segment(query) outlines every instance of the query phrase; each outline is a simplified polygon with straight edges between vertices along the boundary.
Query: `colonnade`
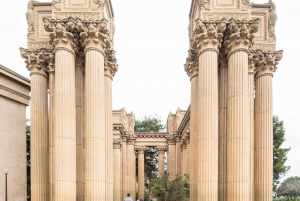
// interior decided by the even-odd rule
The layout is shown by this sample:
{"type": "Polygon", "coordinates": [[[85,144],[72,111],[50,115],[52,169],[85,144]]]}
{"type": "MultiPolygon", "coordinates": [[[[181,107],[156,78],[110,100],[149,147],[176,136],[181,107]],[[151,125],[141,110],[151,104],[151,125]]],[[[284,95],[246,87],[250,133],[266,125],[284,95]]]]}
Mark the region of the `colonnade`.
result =
{"type": "Polygon", "coordinates": [[[109,201],[113,199],[113,157],[112,112],[112,80],[117,70],[117,65],[111,39],[107,27],[107,20],[95,21],[86,21],[78,18],[56,19],[56,20],[44,18],[45,28],[50,34],[50,41],[55,49],[42,49],[29,50],[21,48],[21,55],[25,60],[28,69],[31,73],[31,164],[31,201],[54,200],[100,200],[104,198],[109,201]],[[48,110],[48,101],[50,106],[48,110]]]}
{"type": "Polygon", "coordinates": [[[268,201],[272,199],[272,149],[273,145],[272,98],[272,78],[283,52],[255,50],[249,51],[253,43],[254,34],[259,30],[259,20],[217,20],[203,21],[198,18],[191,42],[191,49],[184,68],[191,79],[191,103],[190,138],[192,142],[192,151],[188,158],[192,158],[190,166],[191,184],[191,195],[190,200],[229,201],[268,201]]]}

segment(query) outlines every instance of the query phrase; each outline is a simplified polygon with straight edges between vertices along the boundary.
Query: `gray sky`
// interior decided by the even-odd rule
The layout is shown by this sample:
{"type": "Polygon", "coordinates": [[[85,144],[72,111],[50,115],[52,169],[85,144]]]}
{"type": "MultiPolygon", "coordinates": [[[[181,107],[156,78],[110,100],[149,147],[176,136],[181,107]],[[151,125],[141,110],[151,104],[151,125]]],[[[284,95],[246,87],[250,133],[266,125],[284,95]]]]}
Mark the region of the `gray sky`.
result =
{"type": "MultiPolygon", "coordinates": [[[[115,16],[116,33],[115,38],[115,48],[119,66],[119,71],[113,81],[113,109],[127,108],[127,112],[133,111],[137,118],[147,115],[158,115],[165,122],[170,111],[175,112],[177,108],[187,109],[190,102],[190,81],[183,68],[187,56],[188,44],[188,17],[191,0],[112,0],[115,16]]],[[[280,63],[274,77],[274,114],[284,121],[287,139],[284,146],[291,147],[287,164],[292,166],[286,176],[300,176],[300,127],[298,121],[300,110],[300,80],[299,55],[298,51],[300,44],[298,38],[300,31],[297,25],[300,2],[296,0],[273,0],[277,6],[278,21],[276,26],[277,40],[277,50],[284,49],[283,59],[280,63]]],[[[19,55],[19,47],[26,47],[27,25],[25,15],[27,8],[27,0],[12,0],[6,1],[0,0],[0,22],[1,26],[0,39],[0,64],[5,66],[24,76],[29,78],[29,73],[25,67],[24,61],[19,55]]],[[[269,0],[255,0],[254,3],[265,3],[269,0]]]]}

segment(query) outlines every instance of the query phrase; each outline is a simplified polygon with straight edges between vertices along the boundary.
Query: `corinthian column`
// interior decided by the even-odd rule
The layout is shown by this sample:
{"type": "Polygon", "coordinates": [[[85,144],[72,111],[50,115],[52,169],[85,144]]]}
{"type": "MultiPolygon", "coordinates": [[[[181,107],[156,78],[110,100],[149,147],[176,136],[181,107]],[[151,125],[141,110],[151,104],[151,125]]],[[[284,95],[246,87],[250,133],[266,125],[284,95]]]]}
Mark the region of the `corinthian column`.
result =
{"type": "Polygon", "coordinates": [[[226,28],[226,23],[225,19],[218,21],[207,21],[203,22],[199,18],[196,22],[196,26],[192,41],[192,47],[196,52],[199,59],[199,72],[197,106],[198,104],[197,135],[197,139],[196,141],[198,146],[197,159],[197,165],[196,170],[198,174],[197,177],[197,200],[216,201],[218,200],[218,56],[221,40],[222,42],[223,34],[226,28]]]}
{"type": "Polygon", "coordinates": [[[226,122],[227,120],[227,99],[228,77],[228,62],[225,54],[225,50],[224,49],[220,52],[219,57],[219,172],[218,183],[219,181],[218,189],[218,193],[219,201],[226,201],[227,199],[227,190],[226,188],[227,182],[227,134],[226,130],[227,126],[226,122]]]}
{"type": "Polygon", "coordinates": [[[126,145],[127,150],[126,153],[127,157],[126,163],[125,163],[127,167],[127,178],[126,176],[127,182],[127,193],[130,193],[132,199],[135,200],[136,179],[136,161],[134,145],[135,141],[135,136],[133,135],[129,135],[127,139],[127,147],[126,145]]]}
{"type": "Polygon", "coordinates": [[[80,51],[79,51],[75,60],[75,74],[76,80],[75,78],[76,84],[75,88],[76,90],[76,181],[77,179],[76,186],[76,192],[77,196],[76,201],[83,201],[84,199],[84,156],[83,152],[84,152],[83,146],[84,132],[84,52],[80,51]]]}
{"type": "Polygon", "coordinates": [[[63,201],[67,200],[74,201],[76,200],[76,125],[76,111],[75,78],[75,58],[76,46],[73,42],[74,38],[73,34],[69,32],[69,26],[65,26],[68,20],[62,20],[56,19],[56,20],[44,18],[45,27],[46,31],[49,31],[52,44],[55,48],[54,50],[55,54],[55,119],[54,123],[55,143],[55,201],[63,201]]]}
{"type": "Polygon", "coordinates": [[[283,51],[277,52],[259,52],[260,56],[256,75],[255,76],[255,135],[255,179],[254,183],[255,187],[255,201],[267,201],[272,200],[273,169],[273,104],[272,83],[273,73],[276,71],[278,62],[281,60],[283,51]]]}
{"type": "Polygon", "coordinates": [[[165,151],[167,148],[168,147],[161,146],[157,146],[158,156],[158,176],[160,177],[164,175],[164,155],[165,151]]]}
{"type": "Polygon", "coordinates": [[[20,47],[21,55],[24,59],[31,76],[31,138],[30,142],[31,160],[31,199],[34,201],[47,201],[48,188],[47,183],[48,185],[48,91],[47,93],[48,85],[48,75],[46,67],[45,58],[52,50],[44,50],[40,49],[34,50],[29,50],[21,48],[20,47]]]}
{"type": "Polygon", "coordinates": [[[119,201],[122,199],[121,180],[121,162],[122,158],[121,155],[122,143],[121,138],[118,142],[117,140],[113,142],[113,160],[114,164],[113,169],[113,201],[119,201]]]}
{"type": "Polygon", "coordinates": [[[198,138],[197,137],[197,132],[198,128],[197,127],[198,109],[197,105],[198,91],[198,73],[199,65],[197,56],[194,50],[191,49],[188,51],[189,55],[186,60],[186,65],[185,63],[184,68],[190,78],[191,84],[191,100],[190,109],[191,113],[190,118],[190,146],[189,157],[190,163],[189,167],[190,177],[190,196],[191,200],[196,200],[197,198],[197,191],[196,187],[197,177],[197,173],[196,169],[197,165],[197,151],[198,151],[197,147],[198,147],[196,142],[198,138]]]}
{"type": "Polygon", "coordinates": [[[85,185],[85,191],[84,200],[93,201],[103,200],[106,196],[106,167],[107,163],[106,156],[107,148],[106,139],[107,141],[106,132],[106,122],[105,95],[104,66],[105,48],[106,46],[105,42],[108,37],[108,29],[104,30],[103,27],[106,27],[106,23],[105,19],[100,22],[90,20],[87,22],[77,22],[77,24],[82,23],[86,26],[86,30],[79,35],[85,41],[83,43],[86,61],[85,66],[85,98],[84,102],[85,106],[84,112],[85,125],[84,129],[85,157],[85,175],[84,179],[85,185]]]}
{"type": "Polygon", "coordinates": [[[105,60],[105,70],[104,74],[105,74],[104,80],[105,92],[105,120],[106,124],[105,128],[106,138],[106,200],[113,200],[114,195],[113,190],[113,160],[111,160],[113,157],[113,137],[112,106],[112,81],[115,74],[118,69],[117,61],[115,57],[115,51],[113,50],[108,50],[107,53],[105,60]]]}
{"type": "Polygon", "coordinates": [[[146,146],[140,146],[135,148],[138,152],[138,198],[140,199],[144,199],[145,183],[145,178],[144,167],[145,169],[144,162],[144,155],[146,148],[146,146]]]}
{"type": "Polygon", "coordinates": [[[249,183],[250,177],[250,134],[249,129],[250,125],[249,116],[249,111],[250,107],[249,102],[248,66],[248,60],[249,48],[252,43],[253,35],[258,29],[259,21],[236,21],[232,19],[229,22],[229,39],[225,43],[228,49],[228,91],[227,98],[228,96],[227,105],[227,201],[248,201],[250,198],[250,187],[249,183]]]}

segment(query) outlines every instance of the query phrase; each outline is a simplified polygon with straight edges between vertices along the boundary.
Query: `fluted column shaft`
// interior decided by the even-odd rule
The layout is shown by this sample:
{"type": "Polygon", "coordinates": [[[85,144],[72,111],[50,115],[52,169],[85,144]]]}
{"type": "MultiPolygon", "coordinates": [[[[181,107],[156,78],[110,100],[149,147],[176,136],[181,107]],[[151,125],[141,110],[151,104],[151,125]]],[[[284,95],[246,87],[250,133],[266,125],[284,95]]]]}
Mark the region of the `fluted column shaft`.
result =
{"type": "Polygon", "coordinates": [[[247,48],[243,47],[244,49],[229,54],[228,71],[228,89],[227,112],[227,188],[227,201],[248,201],[250,197],[249,191],[250,165],[250,151],[249,147],[250,143],[249,120],[249,108],[248,65],[248,55],[247,48]]]}
{"type": "Polygon", "coordinates": [[[83,147],[84,129],[84,71],[83,67],[84,63],[83,56],[84,56],[82,52],[80,52],[79,54],[78,52],[78,57],[76,58],[75,69],[75,80],[76,84],[75,88],[76,92],[76,195],[76,201],[83,201],[84,199],[84,151],[83,147]]]}
{"type": "Polygon", "coordinates": [[[113,201],[120,201],[122,200],[121,191],[121,154],[121,142],[118,143],[113,145],[113,163],[114,161],[113,168],[113,201]]]}
{"type": "Polygon", "coordinates": [[[85,69],[85,97],[84,101],[85,107],[85,114],[84,112],[85,120],[84,136],[85,150],[85,172],[84,176],[85,186],[85,191],[84,200],[91,201],[95,201],[102,200],[106,195],[106,136],[105,129],[106,125],[105,118],[105,109],[104,64],[104,52],[100,43],[93,32],[88,32],[86,40],[85,55],[86,60],[85,69]]]}
{"type": "Polygon", "coordinates": [[[254,83],[255,65],[250,60],[249,63],[248,81],[249,85],[249,100],[250,110],[249,108],[250,115],[249,113],[250,121],[250,129],[249,127],[250,133],[250,201],[255,201],[254,198],[254,166],[255,168],[254,162],[255,164],[254,157],[254,83]]]}
{"type": "Polygon", "coordinates": [[[112,124],[113,126],[112,117],[112,76],[108,74],[105,74],[105,116],[106,124],[105,128],[106,138],[106,200],[113,200],[113,160],[111,160],[113,157],[113,131],[112,124]]]}
{"type": "Polygon", "coordinates": [[[55,47],[55,110],[55,120],[54,124],[55,130],[54,129],[55,137],[55,201],[63,201],[67,200],[74,201],[76,200],[76,126],[76,110],[75,79],[75,53],[72,45],[73,37],[72,33],[65,33],[67,38],[60,32],[57,36],[57,39],[55,47]],[[67,39],[68,42],[64,42],[67,39]]]}
{"type": "Polygon", "coordinates": [[[166,151],[162,150],[158,150],[158,176],[160,177],[164,175],[164,152],[166,151]]]}
{"type": "Polygon", "coordinates": [[[175,140],[171,140],[171,138],[168,143],[169,144],[168,148],[167,163],[167,168],[171,181],[176,175],[176,147],[175,140]]]}
{"type": "Polygon", "coordinates": [[[49,67],[49,103],[50,101],[49,108],[49,157],[49,199],[50,201],[54,201],[55,187],[54,177],[55,173],[54,174],[55,168],[55,160],[54,155],[55,143],[54,124],[54,114],[55,110],[54,108],[55,98],[54,94],[55,94],[54,90],[55,86],[54,64],[51,64],[51,67],[49,67]]]}
{"type": "Polygon", "coordinates": [[[145,183],[145,173],[144,156],[145,148],[139,148],[138,151],[138,198],[140,199],[144,199],[145,183]]]}
{"type": "Polygon", "coordinates": [[[36,201],[48,201],[47,194],[48,163],[48,94],[47,90],[48,86],[47,76],[45,72],[45,66],[43,66],[41,71],[32,71],[31,74],[31,142],[30,140],[31,151],[31,200],[36,201]]]}
{"type": "Polygon", "coordinates": [[[227,199],[227,191],[226,187],[227,183],[227,132],[227,99],[228,77],[228,65],[226,57],[224,53],[225,52],[221,52],[219,58],[220,67],[219,74],[219,175],[218,182],[219,180],[218,191],[218,200],[221,201],[226,201],[227,199]]]}
{"type": "Polygon", "coordinates": [[[126,194],[129,193],[130,193],[132,199],[135,200],[136,184],[136,161],[134,145],[134,141],[130,140],[127,143],[127,152],[126,150],[127,159],[125,164],[127,164],[127,177],[126,175],[127,183],[127,188],[126,186],[127,191],[126,194]]]}
{"type": "Polygon", "coordinates": [[[126,166],[127,162],[127,144],[126,139],[124,136],[122,143],[122,193],[121,197],[126,197],[127,193],[127,164],[126,166]]]}
{"type": "Polygon", "coordinates": [[[218,196],[218,125],[218,54],[216,51],[212,51],[208,48],[214,48],[214,46],[208,46],[203,53],[199,55],[199,69],[198,92],[198,96],[197,103],[199,107],[198,115],[198,141],[197,139],[198,147],[197,168],[196,170],[198,174],[197,179],[197,200],[204,200],[208,201],[217,200],[218,196]]]}

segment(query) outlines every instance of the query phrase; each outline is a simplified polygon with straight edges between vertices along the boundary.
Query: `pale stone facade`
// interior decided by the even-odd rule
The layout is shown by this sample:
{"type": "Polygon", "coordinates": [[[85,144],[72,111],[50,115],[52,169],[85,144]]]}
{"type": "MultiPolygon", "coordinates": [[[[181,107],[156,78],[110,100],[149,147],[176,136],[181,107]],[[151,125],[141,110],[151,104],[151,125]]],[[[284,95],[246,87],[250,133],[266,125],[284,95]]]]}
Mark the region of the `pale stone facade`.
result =
{"type": "Polygon", "coordinates": [[[26,108],[29,104],[30,80],[29,80],[14,72],[0,65],[0,138],[1,136],[0,145],[0,185],[2,186],[0,189],[0,200],[5,200],[5,181],[4,170],[8,168],[8,199],[12,200],[25,201],[27,200],[27,193],[26,189],[27,185],[26,172],[26,137],[25,133],[26,129],[26,108]]]}
{"type": "Polygon", "coordinates": [[[110,200],[119,201],[129,193],[134,200],[137,191],[140,199],[144,197],[145,174],[144,169],[144,153],[147,147],[156,147],[159,153],[158,174],[164,174],[164,157],[167,152],[167,170],[171,178],[177,175],[190,174],[190,201],[270,201],[272,196],[272,77],[282,56],[282,51],[275,51],[276,45],[275,27],[277,18],[275,4],[271,2],[264,4],[251,4],[249,0],[192,0],[189,29],[190,48],[184,68],[190,78],[191,84],[191,104],[187,111],[179,109],[173,114],[168,115],[166,132],[134,133],[135,117],[134,113],[128,114],[124,108],[112,112],[112,80],[118,69],[114,48],[114,16],[110,0],[53,0],[52,3],[29,2],[26,16],[28,24],[28,49],[21,48],[21,55],[25,60],[31,76],[32,164],[32,184],[31,200],[36,201],[53,201],[110,200]],[[138,174],[136,177],[136,159],[138,163],[138,174]]]}

